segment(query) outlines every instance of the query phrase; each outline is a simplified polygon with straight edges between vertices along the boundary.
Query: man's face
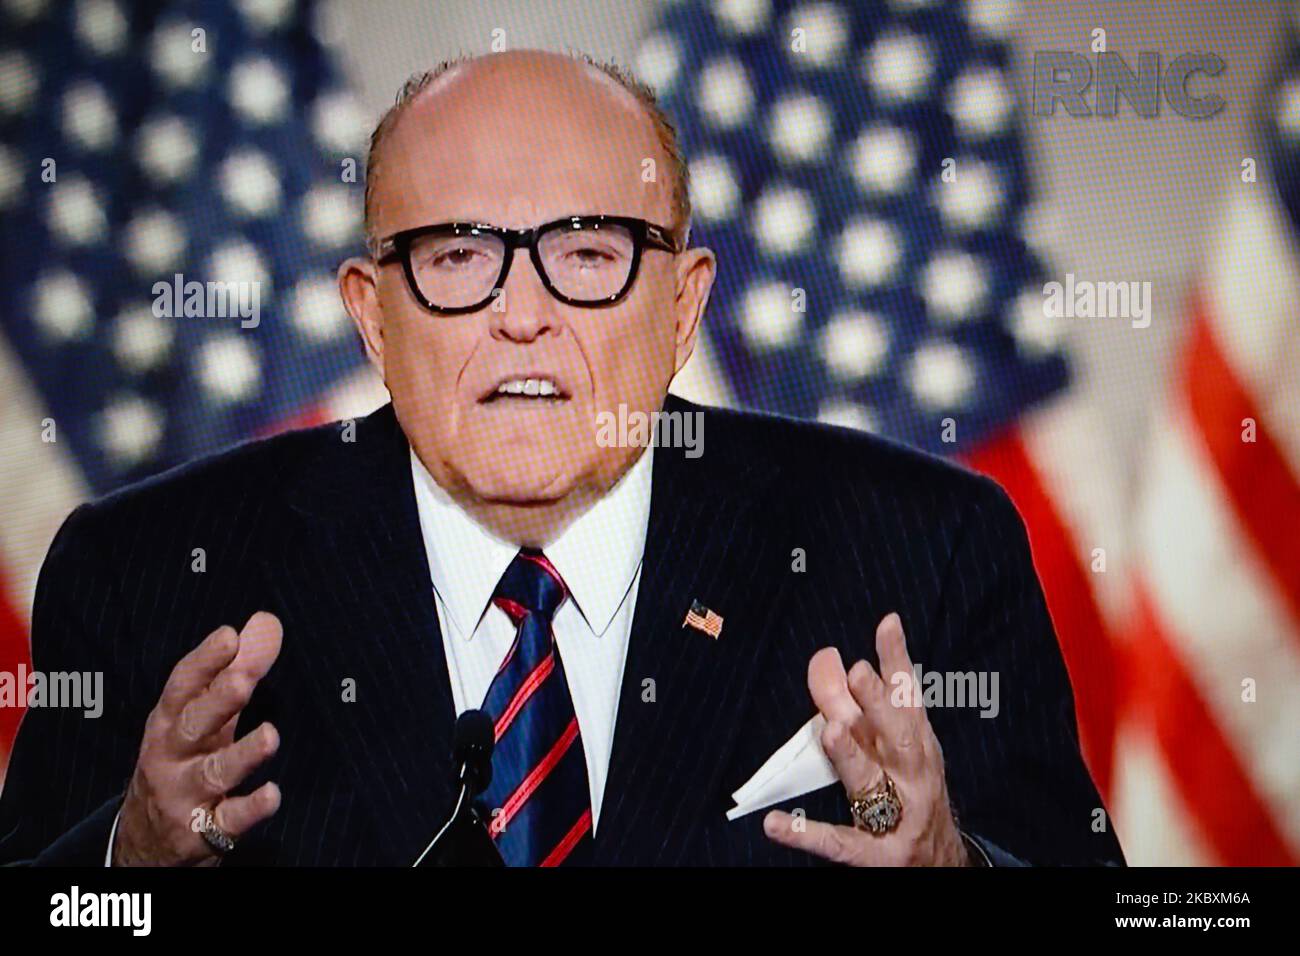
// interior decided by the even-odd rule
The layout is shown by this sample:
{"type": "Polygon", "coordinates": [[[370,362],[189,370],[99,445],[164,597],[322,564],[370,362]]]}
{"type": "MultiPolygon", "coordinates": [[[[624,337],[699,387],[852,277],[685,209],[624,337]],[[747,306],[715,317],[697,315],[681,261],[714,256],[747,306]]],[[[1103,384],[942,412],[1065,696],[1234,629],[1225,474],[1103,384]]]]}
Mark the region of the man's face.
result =
{"type": "MultiPolygon", "coordinates": [[[[463,316],[430,313],[412,295],[399,262],[378,267],[373,291],[349,305],[380,364],[400,422],[422,461],[442,486],[483,502],[523,505],[552,503],[573,494],[602,494],[633,462],[641,449],[598,444],[598,414],[659,410],[671,379],[689,355],[708,288],[681,257],[646,248],[631,292],[613,307],[587,308],[563,304],[546,290],[525,250],[518,250],[497,303],[463,316]],[[499,395],[498,386],[513,379],[550,380],[555,396],[499,395]]],[[[383,146],[373,200],[373,232],[382,237],[401,230],[449,221],[474,221],[512,228],[528,228],[572,214],[620,214],[670,226],[672,214],[666,162],[650,122],[629,96],[590,78],[566,61],[502,56],[483,61],[411,102],[383,146]],[[642,181],[647,159],[658,168],[657,182],[642,181]]],[[[712,278],[712,255],[706,253],[708,281],[712,278]]]]}

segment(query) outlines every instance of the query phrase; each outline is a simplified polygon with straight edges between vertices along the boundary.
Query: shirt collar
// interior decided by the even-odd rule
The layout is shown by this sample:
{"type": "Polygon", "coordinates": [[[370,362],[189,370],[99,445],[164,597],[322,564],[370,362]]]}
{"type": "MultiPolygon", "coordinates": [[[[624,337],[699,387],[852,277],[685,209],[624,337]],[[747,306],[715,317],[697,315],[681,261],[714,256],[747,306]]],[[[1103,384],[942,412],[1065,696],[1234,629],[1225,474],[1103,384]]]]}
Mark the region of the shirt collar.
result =
{"type": "MultiPolygon", "coordinates": [[[[627,595],[643,557],[649,517],[653,450],[651,445],[605,495],[567,527],[544,551],[564,580],[577,607],[595,634],[603,634],[627,595]]],[[[503,573],[519,550],[519,545],[501,539],[473,519],[439,486],[412,449],[410,457],[417,506],[433,584],[459,635],[467,640],[472,636],[503,573]]]]}

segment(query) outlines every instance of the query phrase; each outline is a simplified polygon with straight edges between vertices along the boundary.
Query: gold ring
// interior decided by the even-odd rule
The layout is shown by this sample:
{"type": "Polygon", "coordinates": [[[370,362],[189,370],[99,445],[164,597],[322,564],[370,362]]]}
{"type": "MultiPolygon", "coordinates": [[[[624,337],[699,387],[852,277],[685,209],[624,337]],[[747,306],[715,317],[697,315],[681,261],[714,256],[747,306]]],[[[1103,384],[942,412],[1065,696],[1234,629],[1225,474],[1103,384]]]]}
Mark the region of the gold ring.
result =
{"type": "Polygon", "coordinates": [[[215,812],[204,811],[199,821],[198,831],[208,845],[221,856],[235,849],[235,840],[215,823],[215,812]]]}
{"type": "Polygon", "coordinates": [[[850,808],[855,827],[876,835],[887,833],[896,828],[902,816],[902,805],[892,778],[882,769],[882,779],[872,787],[850,794],[850,808]]]}

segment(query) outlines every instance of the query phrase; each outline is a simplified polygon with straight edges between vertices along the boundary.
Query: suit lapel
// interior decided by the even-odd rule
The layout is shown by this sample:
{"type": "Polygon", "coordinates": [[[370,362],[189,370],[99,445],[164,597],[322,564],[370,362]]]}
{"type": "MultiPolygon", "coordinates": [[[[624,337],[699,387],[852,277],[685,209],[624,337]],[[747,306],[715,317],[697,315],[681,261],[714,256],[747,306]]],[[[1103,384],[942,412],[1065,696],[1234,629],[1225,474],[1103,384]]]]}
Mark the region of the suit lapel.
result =
{"type": "MultiPolygon", "coordinates": [[[[687,460],[682,449],[656,448],[648,534],[621,693],[611,761],[595,843],[597,865],[681,863],[697,825],[711,812],[721,816],[731,803],[720,790],[726,757],[733,746],[791,567],[779,514],[768,501],[776,475],[742,449],[731,449],[711,432],[710,454],[687,460]],[[717,640],[681,624],[695,599],[723,617],[723,628],[717,640]]],[[[693,413],[701,410],[670,395],[664,410],[693,413]]]]}
{"type": "Polygon", "coordinates": [[[411,862],[431,837],[450,809],[450,753],[455,716],[446,663],[412,485],[406,441],[390,404],[357,423],[354,442],[342,436],[290,482],[288,504],[299,520],[284,541],[283,552],[270,558],[267,576],[285,613],[285,648],[295,673],[302,675],[321,727],[338,743],[338,759],[349,768],[360,799],[369,809],[385,852],[397,866],[411,862]]]}

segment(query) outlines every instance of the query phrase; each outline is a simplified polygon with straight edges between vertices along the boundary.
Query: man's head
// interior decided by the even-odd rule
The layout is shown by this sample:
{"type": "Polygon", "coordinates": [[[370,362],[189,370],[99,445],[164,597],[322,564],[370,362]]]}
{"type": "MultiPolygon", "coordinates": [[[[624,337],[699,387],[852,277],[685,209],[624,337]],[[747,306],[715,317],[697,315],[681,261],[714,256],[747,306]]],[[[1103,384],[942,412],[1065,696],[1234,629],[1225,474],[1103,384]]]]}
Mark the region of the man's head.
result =
{"type": "MultiPolygon", "coordinates": [[[[348,260],[340,270],[340,290],[375,365],[383,375],[405,434],[438,483],[489,520],[534,513],[571,518],[606,491],[640,454],[640,448],[603,447],[597,441],[599,413],[658,411],[672,378],[690,356],[714,275],[714,256],[702,248],[674,254],[646,246],[631,290],[617,303],[597,308],[566,304],[549,293],[526,251],[517,250],[503,289],[488,306],[463,314],[430,312],[409,285],[401,258],[348,260]],[[511,378],[550,379],[559,397],[498,396],[498,385],[511,378]]],[[[525,50],[466,59],[412,80],[374,133],[368,167],[366,214],[370,245],[405,230],[454,221],[525,230],[566,216],[603,214],[628,217],[667,227],[681,249],[690,226],[685,170],[671,125],[654,107],[651,93],[619,70],[561,54],[525,50]]],[[[431,274],[473,267],[483,248],[452,242],[417,263],[431,274]]],[[[577,276],[591,270],[605,251],[576,248],[561,254],[577,276]]]]}

